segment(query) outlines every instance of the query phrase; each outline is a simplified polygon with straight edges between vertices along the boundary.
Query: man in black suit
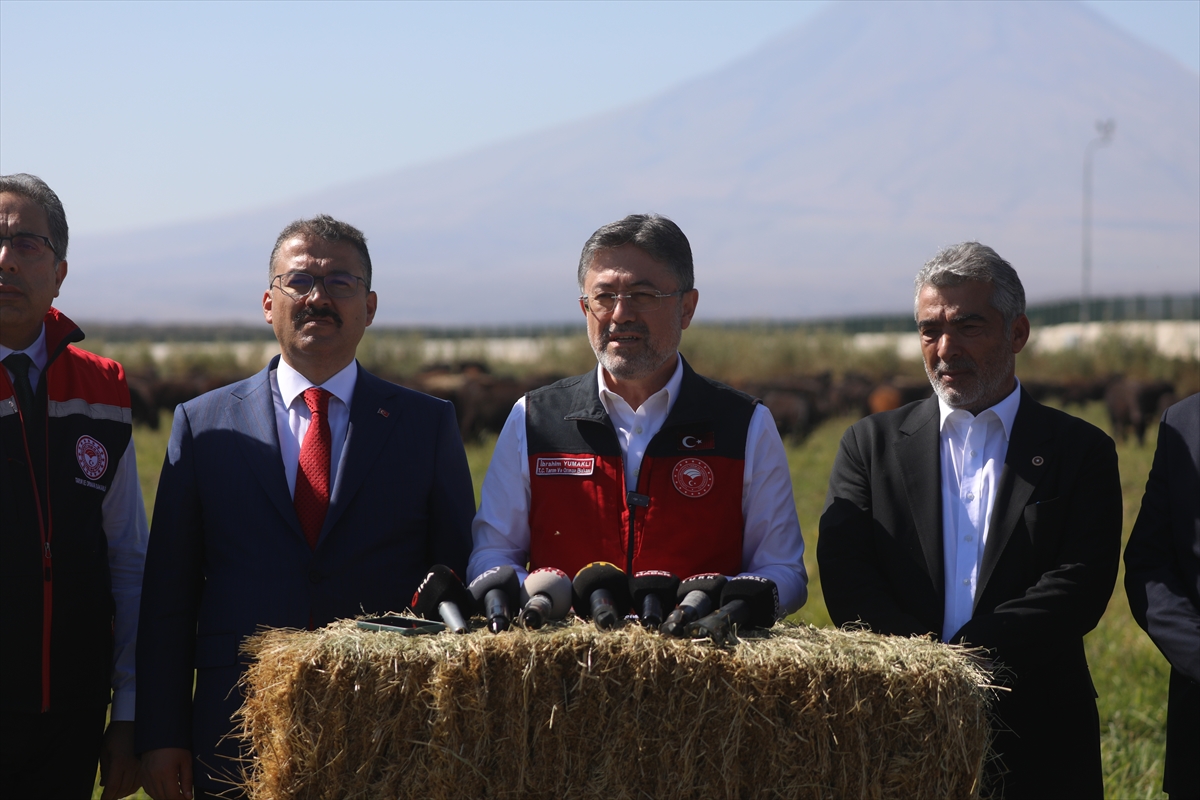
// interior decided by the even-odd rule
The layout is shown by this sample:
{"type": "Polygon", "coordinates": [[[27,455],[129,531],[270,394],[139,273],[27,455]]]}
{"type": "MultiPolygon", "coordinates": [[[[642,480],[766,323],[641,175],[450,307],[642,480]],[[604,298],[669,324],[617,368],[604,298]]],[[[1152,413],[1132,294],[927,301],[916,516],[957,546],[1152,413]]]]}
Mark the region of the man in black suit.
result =
{"type": "Polygon", "coordinates": [[[934,397],[861,420],[846,431],[834,464],[820,530],[818,558],[824,595],[832,620],[840,625],[862,622],[879,633],[906,636],[932,634],[943,641],[987,648],[999,686],[993,717],[993,759],[986,765],[985,790],[1005,797],[1102,796],[1098,713],[1082,640],[1101,618],[1114,586],[1120,552],[1121,494],[1114,442],[1098,428],[1033,401],[1015,378],[1015,357],[1030,337],[1023,287],[1014,269],[990,248],[971,241],[944,249],[916,275],[915,316],[934,397]]]}
{"type": "Polygon", "coordinates": [[[1171,663],[1167,725],[1167,748],[1163,790],[1173,797],[1200,797],[1200,597],[1200,394],[1195,394],[1168,408],[1161,419],[1155,456],[1140,510],[1125,552],[1125,585],[1132,614],[1171,663]]]}

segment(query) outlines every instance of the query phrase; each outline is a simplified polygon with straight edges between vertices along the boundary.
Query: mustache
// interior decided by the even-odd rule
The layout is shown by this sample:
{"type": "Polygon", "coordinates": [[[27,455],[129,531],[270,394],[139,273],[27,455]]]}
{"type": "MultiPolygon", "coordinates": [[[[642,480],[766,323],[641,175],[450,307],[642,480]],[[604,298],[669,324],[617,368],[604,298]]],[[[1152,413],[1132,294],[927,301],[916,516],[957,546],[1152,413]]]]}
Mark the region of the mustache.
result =
{"type": "Polygon", "coordinates": [[[620,325],[612,326],[600,332],[602,341],[605,345],[615,336],[633,334],[648,337],[649,331],[647,325],[636,323],[628,323],[620,325]]]}
{"type": "Polygon", "coordinates": [[[934,375],[943,376],[949,371],[970,370],[978,369],[975,361],[969,358],[963,357],[946,361],[939,360],[933,369],[934,375]]]}
{"type": "Polygon", "coordinates": [[[331,318],[339,328],[343,326],[343,321],[341,317],[333,308],[327,307],[312,307],[306,306],[297,310],[293,315],[293,323],[295,327],[300,327],[308,320],[314,318],[331,318]]]}

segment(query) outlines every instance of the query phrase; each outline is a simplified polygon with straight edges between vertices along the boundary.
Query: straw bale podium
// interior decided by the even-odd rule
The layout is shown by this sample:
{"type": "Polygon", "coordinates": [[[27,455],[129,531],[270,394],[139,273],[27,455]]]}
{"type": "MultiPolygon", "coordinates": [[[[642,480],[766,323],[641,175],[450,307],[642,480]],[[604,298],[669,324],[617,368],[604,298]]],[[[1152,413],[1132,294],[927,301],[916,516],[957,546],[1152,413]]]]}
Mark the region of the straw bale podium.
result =
{"type": "Polygon", "coordinates": [[[266,631],[247,642],[253,660],[246,677],[247,700],[240,717],[253,751],[243,786],[252,798],[591,798],[711,798],[976,797],[987,745],[988,676],[963,651],[927,640],[785,625],[731,646],[672,639],[631,626],[607,633],[579,621],[526,630],[413,636],[361,630],[348,620],[316,631],[266,631]]]}

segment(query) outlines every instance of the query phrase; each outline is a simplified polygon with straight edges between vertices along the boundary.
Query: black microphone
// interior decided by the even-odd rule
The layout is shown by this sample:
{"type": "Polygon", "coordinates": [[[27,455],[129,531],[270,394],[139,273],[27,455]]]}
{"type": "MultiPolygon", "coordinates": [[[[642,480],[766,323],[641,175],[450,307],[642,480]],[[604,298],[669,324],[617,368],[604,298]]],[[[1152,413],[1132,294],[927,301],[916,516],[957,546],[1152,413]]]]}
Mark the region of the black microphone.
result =
{"type": "Polygon", "coordinates": [[[777,586],[773,580],[759,576],[749,575],[732,578],[725,585],[721,594],[721,607],[716,611],[686,626],[687,634],[694,638],[709,638],[719,644],[735,640],[732,633],[735,627],[751,627],[770,628],[779,616],[779,598],[777,586]]]}
{"type": "Polygon", "coordinates": [[[574,605],[577,614],[585,618],[592,617],[598,629],[605,630],[616,628],[631,606],[628,579],[624,571],[609,562],[592,562],[582,568],[577,574],[573,582],[573,588],[577,600],[574,605]]]}
{"type": "Polygon", "coordinates": [[[414,594],[411,605],[415,613],[426,619],[441,619],[452,630],[457,633],[464,633],[468,630],[462,609],[471,610],[474,600],[452,569],[443,565],[434,565],[414,594]]]}
{"type": "Polygon", "coordinates": [[[540,628],[546,621],[564,618],[570,609],[572,601],[572,582],[566,573],[554,567],[544,567],[529,573],[521,589],[521,596],[523,608],[519,619],[523,625],[532,629],[540,628]]]}
{"type": "Polygon", "coordinates": [[[671,612],[659,630],[664,634],[681,638],[686,635],[686,625],[708,614],[718,602],[721,591],[727,581],[726,577],[719,573],[706,573],[687,578],[681,582],[676,594],[680,604],[671,612]]]}
{"type": "Polygon", "coordinates": [[[476,608],[482,609],[490,630],[494,633],[498,633],[509,628],[512,616],[510,609],[518,599],[520,588],[520,582],[514,568],[509,565],[501,565],[486,570],[474,579],[467,587],[475,602],[476,608]]]}
{"type": "Polygon", "coordinates": [[[658,570],[647,570],[636,573],[630,580],[630,590],[635,611],[639,616],[642,626],[658,629],[663,621],[664,609],[673,609],[676,601],[676,593],[681,580],[670,572],[658,570]]]}

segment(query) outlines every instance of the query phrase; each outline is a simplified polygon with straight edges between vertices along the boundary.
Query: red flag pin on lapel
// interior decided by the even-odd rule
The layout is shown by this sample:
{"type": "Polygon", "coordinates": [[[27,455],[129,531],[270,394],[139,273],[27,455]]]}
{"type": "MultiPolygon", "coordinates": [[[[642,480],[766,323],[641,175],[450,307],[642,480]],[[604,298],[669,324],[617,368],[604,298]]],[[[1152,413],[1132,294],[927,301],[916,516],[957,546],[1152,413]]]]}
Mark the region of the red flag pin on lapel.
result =
{"type": "Polygon", "coordinates": [[[383,408],[377,409],[377,413],[381,416],[385,418],[389,417],[389,412],[383,408]]]}

